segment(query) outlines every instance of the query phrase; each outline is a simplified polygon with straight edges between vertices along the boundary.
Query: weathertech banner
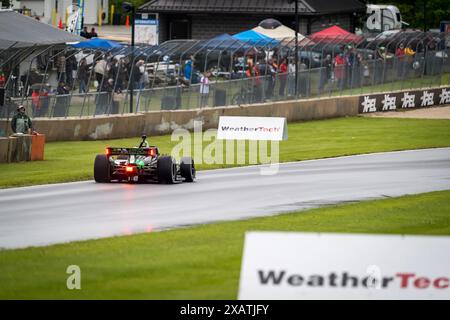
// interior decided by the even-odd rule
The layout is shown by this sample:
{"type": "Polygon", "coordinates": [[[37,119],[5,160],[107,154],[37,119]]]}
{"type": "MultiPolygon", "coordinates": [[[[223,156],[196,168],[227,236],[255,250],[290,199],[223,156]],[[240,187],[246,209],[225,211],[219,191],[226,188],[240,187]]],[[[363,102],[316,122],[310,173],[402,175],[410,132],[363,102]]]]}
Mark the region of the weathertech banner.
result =
{"type": "Polygon", "coordinates": [[[422,108],[441,105],[450,104],[450,87],[445,87],[447,88],[414,90],[408,91],[370,95],[360,96],[359,113],[383,112],[390,111],[394,111],[398,109],[418,108],[422,108]]]}
{"type": "Polygon", "coordinates": [[[226,140],[239,140],[272,141],[276,141],[287,140],[288,136],[287,129],[287,122],[286,118],[278,117],[249,117],[227,116],[220,116],[219,121],[217,139],[226,140]]]}
{"type": "Polygon", "coordinates": [[[239,300],[262,300],[283,299],[287,300],[320,299],[334,300],[349,299],[450,299],[450,237],[440,236],[419,236],[313,233],[285,232],[246,232],[240,280],[239,300]]]}

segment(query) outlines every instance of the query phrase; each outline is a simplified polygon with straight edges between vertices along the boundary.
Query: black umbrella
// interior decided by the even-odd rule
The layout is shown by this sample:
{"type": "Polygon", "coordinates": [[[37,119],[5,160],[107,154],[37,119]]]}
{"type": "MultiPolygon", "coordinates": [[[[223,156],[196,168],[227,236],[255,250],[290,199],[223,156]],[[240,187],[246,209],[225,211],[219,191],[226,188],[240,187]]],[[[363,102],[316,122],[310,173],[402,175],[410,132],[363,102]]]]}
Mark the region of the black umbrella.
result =
{"type": "Polygon", "coordinates": [[[282,23],[275,19],[270,18],[264,20],[259,23],[259,26],[265,29],[275,29],[278,27],[282,26],[282,23]]]}

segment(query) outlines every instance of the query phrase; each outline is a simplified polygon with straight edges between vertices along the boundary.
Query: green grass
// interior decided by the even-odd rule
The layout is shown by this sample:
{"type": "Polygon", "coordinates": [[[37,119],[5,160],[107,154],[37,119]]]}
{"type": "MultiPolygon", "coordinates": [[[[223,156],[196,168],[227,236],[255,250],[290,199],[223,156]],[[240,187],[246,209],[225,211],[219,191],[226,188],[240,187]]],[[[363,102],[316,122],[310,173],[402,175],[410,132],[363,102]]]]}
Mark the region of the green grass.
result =
{"type": "MultiPolygon", "coordinates": [[[[450,120],[399,119],[353,117],[288,124],[289,139],[280,143],[280,161],[284,162],[377,152],[436,147],[450,147],[450,120]]],[[[135,146],[138,142],[138,138],[127,139],[102,141],[62,142],[47,143],[45,151],[45,161],[4,164],[0,164],[0,188],[93,179],[93,161],[97,153],[103,153],[106,146],[135,146]]],[[[151,143],[160,147],[161,153],[170,153],[172,148],[177,143],[171,141],[170,136],[149,137],[151,143]]],[[[197,169],[210,169],[228,167],[233,166],[229,164],[200,164],[197,169]]],[[[246,163],[250,162],[247,155],[246,163]]]]}
{"type": "Polygon", "coordinates": [[[122,298],[145,299],[236,299],[244,238],[245,231],[255,230],[323,232],[441,235],[450,235],[450,190],[425,194],[320,208],[301,212],[234,222],[219,223],[175,230],[57,245],[46,247],[11,250],[0,250],[0,299],[21,299],[25,298],[42,299],[113,299],[122,298]],[[81,269],[81,290],[66,290],[66,270],[69,265],[78,265],[81,269]]]}

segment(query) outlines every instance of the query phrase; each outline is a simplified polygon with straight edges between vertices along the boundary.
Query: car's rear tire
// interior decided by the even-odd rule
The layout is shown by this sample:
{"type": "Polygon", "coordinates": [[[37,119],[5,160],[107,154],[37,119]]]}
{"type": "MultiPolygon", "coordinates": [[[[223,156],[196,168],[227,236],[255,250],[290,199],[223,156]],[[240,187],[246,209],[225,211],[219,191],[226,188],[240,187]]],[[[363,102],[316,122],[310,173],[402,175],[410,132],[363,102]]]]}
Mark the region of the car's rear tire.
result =
{"type": "Polygon", "coordinates": [[[171,184],[175,183],[176,173],[175,162],[174,162],[172,157],[168,156],[163,156],[158,159],[157,164],[157,169],[158,181],[161,183],[171,184]]]}
{"type": "Polygon", "coordinates": [[[110,164],[109,160],[107,156],[102,154],[98,154],[95,159],[94,168],[94,178],[96,182],[101,183],[107,183],[111,182],[111,173],[110,164]]]}
{"type": "Polygon", "coordinates": [[[181,175],[185,180],[185,182],[192,182],[195,180],[196,176],[196,172],[194,162],[192,158],[190,157],[183,157],[181,160],[180,167],[180,171],[181,175]]]}

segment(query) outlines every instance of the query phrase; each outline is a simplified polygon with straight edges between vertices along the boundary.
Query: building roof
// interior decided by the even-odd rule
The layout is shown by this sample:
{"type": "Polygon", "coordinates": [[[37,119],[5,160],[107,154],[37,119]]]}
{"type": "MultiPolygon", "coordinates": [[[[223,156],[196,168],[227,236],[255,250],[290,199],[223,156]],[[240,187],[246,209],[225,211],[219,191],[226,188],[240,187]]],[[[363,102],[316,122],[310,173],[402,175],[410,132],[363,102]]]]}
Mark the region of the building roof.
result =
{"type": "Polygon", "coordinates": [[[63,44],[67,42],[74,42],[83,40],[83,38],[65,31],[58,29],[44,23],[10,10],[0,10],[0,49],[5,49],[14,44],[14,48],[30,47],[36,45],[40,46],[44,45],[63,44]]]}
{"type": "MultiPolygon", "coordinates": [[[[283,15],[295,13],[295,6],[294,2],[290,3],[286,0],[152,0],[138,8],[142,11],[161,13],[167,12],[178,13],[238,13],[263,14],[281,14],[283,15]]],[[[361,12],[366,10],[365,4],[358,0],[299,0],[299,13],[305,15],[316,15],[329,13],[352,12],[361,12]]]]}

